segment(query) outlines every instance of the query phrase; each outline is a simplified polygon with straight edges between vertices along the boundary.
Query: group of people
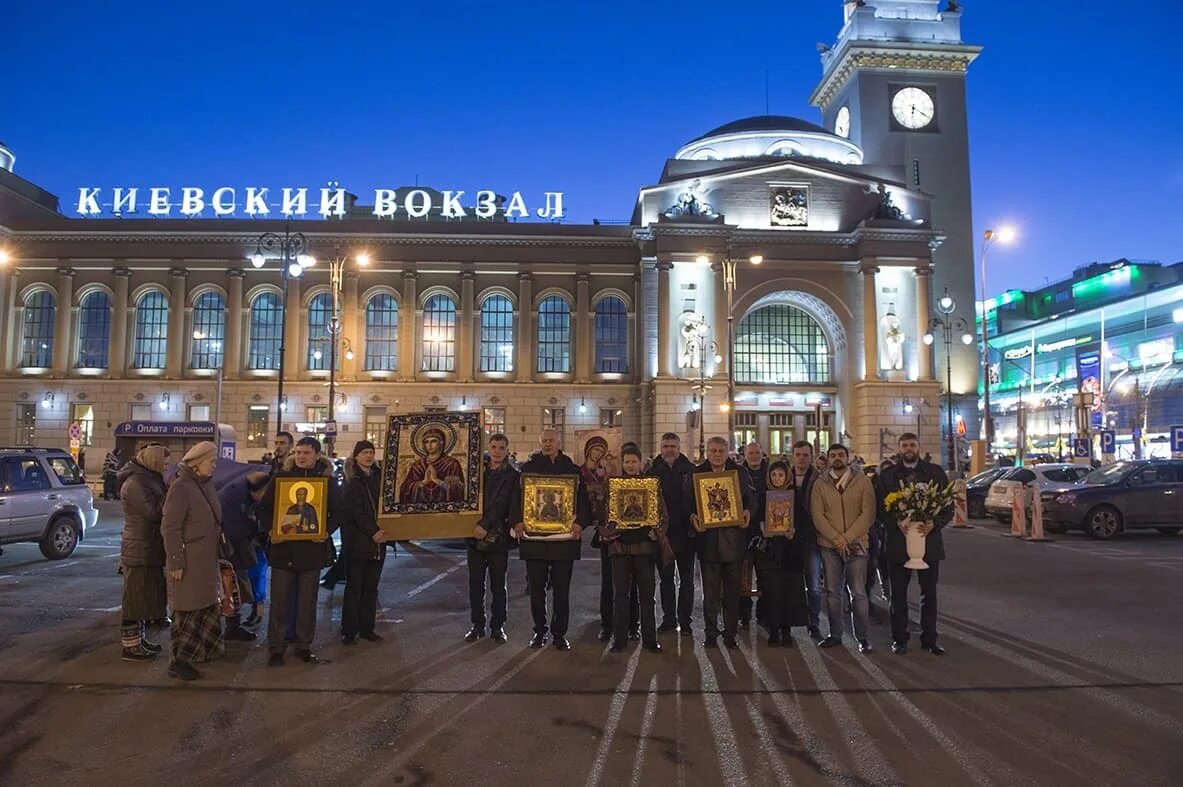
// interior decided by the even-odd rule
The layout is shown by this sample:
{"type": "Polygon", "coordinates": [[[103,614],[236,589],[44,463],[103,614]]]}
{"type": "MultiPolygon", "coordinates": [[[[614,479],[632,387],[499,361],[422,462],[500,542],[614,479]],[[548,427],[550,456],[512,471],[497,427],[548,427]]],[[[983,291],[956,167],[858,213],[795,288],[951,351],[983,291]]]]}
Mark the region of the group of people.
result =
{"type": "MultiPolygon", "coordinates": [[[[738,647],[738,629],[754,620],[767,630],[767,644],[793,647],[795,627],[824,649],[840,645],[848,622],[860,652],[871,652],[868,594],[877,573],[891,602],[892,652],[906,653],[909,639],[907,595],[911,574],[903,531],[883,503],[887,494],[913,482],[947,483],[943,469],[921,458],[916,435],[902,434],[896,463],[885,465],[875,480],[851,465],[848,448],[836,443],[819,459],[808,442],[796,442],[788,458],[770,462],[755,442],[733,458],[723,437],[708,440],[705,460],[696,465],[682,453],[678,434],[664,434],[658,455],[647,463],[636,444],[626,443],[620,451],[619,476],[656,478],[659,490],[658,519],[649,526],[622,528],[608,516],[607,441],[592,437],[580,465],[562,451],[557,432],[545,430],[538,451],[519,467],[510,459],[508,438],[500,433],[489,437],[482,488],[482,515],[466,544],[471,623],[464,640],[506,642],[508,560],[515,548],[525,565],[533,632],[529,647],[569,650],[570,592],[574,563],[582,557],[584,532],[590,529],[601,560],[600,637],[616,653],[637,639],[650,652],[660,652],[659,632],[692,637],[697,563],[705,646],[738,647]],[[522,474],[575,477],[578,482],[570,539],[530,539],[523,525],[522,474]],[[742,522],[734,526],[705,528],[694,506],[693,475],[727,470],[737,471],[742,495],[742,522]],[[792,528],[781,534],[765,534],[766,496],[770,490],[794,490],[792,528]],[[759,601],[752,605],[751,573],[756,574],[759,601]],[[828,631],[821,633],[823,598],[828,631]]],[[[160,444],[146,444],[119,473],[118,486],[125,513],[121,566],[124,582],[121,642],[125,661],[152,661],[163,649],[148,638],[148,622],[173,615],[169,675],[186,681],[201,677],[195,665],[220,656],[227,640],[254,641],[259,605],[268,599],[268,665],[282,666],[290,648],[305,663],[320,660],[313,651],[320,572],[339,560],[330,535],[341,529],[342,559],[337,565],[346,580],[340,636],[345,646],[382,639],[375,629],[379,581],[391,539],[378,523],[381,474],[373,444],[363,440],[354,446],[342,486],[333,479],[333,464],[316,439],[277,435],[270,472],[253,472],[215,485],[216,446],[205,441],[185,453],[170,484],[164,483],[169,450],[160,444]],[[269,540],[279,478],[328,476],[324,539],[269,540]],[[250,612],[242,621],[240,601],[250,612]]],[[[920,570],[922,648],[939,656],[936,617],[942,527],[952,518],[950,511],[923,525],[929,569],[920,570]]]]}

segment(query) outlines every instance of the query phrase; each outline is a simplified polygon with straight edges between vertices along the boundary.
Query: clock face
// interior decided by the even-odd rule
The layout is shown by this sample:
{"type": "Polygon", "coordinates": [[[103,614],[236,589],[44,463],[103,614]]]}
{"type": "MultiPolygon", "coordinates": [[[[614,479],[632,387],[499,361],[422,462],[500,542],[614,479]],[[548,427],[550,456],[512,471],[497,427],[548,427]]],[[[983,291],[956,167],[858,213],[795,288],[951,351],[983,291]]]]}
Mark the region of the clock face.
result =
{"type": "Polygon", "coordinates": [[[933,122],[935,115],[935,108],[933,100],[929,93],[919,88],[913,87],[907,87],[898,91],[892,99],[892,112],[895,119],[904,128],[916,130],[925,128],[933,122]]]}
{"type": "Polygon", "coordinates": [[[849,138],[850,132],[850,111],[848,107],[844,106],[839,109],[835,122],[834,131],[838,136],[845,138],[849,138]]]}

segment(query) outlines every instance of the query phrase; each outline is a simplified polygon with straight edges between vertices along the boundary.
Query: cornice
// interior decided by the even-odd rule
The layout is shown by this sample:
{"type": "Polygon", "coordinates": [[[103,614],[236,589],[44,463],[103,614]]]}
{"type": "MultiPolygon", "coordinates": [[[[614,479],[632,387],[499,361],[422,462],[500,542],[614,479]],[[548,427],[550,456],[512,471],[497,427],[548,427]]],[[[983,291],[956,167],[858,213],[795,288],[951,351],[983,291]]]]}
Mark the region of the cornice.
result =
{"type": "Polygon", "coordinates": [[[928,45],[905,42],[896,43],[878,42],[850,42],[845,48],[838,61],[825,75],[809,99],[810,104],[820,108],[824,111],[857,70],[884,70],[939,73],[963,75],[981,51],[980,47],[964,45],[928,45]]]}

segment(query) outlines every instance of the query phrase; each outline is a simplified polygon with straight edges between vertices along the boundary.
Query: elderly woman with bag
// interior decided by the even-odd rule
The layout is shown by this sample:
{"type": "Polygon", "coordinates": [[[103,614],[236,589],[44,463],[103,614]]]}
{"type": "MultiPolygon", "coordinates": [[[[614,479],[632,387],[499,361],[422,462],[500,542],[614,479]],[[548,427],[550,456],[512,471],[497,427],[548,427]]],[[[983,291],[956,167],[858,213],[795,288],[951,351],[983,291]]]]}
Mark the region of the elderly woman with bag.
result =
{"type": "Polygon", "coordinates": [[[192,664],[221,656],[225,648],[222,634],[220,608],[222,582],[219,569],[219,546],[221,539],[221,506],[212,480],[217,457],[217,448],[214,443],[206,441],[196,445],[186,453],[165,499],[162,524],[170,598],[173,611],[170,676],[183,680],[192,680],[202,676],[192,664]]]}
{"type": "Polygon", "coordinates": [[[123,583],[121,636],[122,660],[132,662],[152,661],[163,648],[146,638],[146,621],[166,618],[167,592],[164,570],[165,553],[161,530],[162,513],[166,492],[162,473],[169,457],[169,449],[157,443],[146,444],[119,472],[118,478],[124,515],[120,560],[123,583]]]}

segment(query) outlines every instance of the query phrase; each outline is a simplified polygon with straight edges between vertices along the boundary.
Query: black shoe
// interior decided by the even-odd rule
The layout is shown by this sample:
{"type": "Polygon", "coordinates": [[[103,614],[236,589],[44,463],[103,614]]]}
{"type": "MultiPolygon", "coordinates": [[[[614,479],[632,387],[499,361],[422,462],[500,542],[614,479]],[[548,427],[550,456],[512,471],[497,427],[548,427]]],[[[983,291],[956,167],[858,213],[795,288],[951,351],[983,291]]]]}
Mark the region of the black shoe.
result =
{"type": "Polygon", "coordinates": [[[571,651],[571,643],[563,636],[556,635],[553,639],[553,645],[555,649],[562,651],[571,651]]]}
{"type": "Polygon", "coordinates": [[[540,634],[536,633],[531,640],[529,644],[529,648],[538,649],[544,647],[547,643],[547,636],[544,634],[540,634]]]}
{"type": "Polygon", "coordinates": [[[251,604],[251,611],[247,618],[242,623],[243,626],[252,627],[256,626],[261,622],[261,618],[258,612],[258,603],[254,604],[251,604]]]}
{"type": "Polygon", "coordinates": [[[735,650],[739,648],[739,645],[735,637],[733,636],[724,635],[723,640],[725,645],[728,649],[735,650]]]}
{"type": "Polygon", "coordinates": [[[153,661],[156,657],[156,652],[145,649],[142,645],[132,648],[122,648],[121,661],[132,662],[144,662],[153,661]]]}
{"type": "Polygon", "coordinates": [[[474,642],[484,637],[485,633],[484,629],[473,625],[464,637],[464,641],[470,643],[474,642]]]}
{"type": "Polygon", "coordinates": [[[795,642],[789,629],[783,629],[781,636],[781,646],[788,648],[795,648],[795,642]]]}
{"type": "Polygon", "coordinates": [[[325,579],[320,582],[320,586],[331,591],[335,589],[337,582],[327,579],[325,579]]]}
{"type": "Polygon", "coordinates": [[[282,653],[271,653],[268,660],[267,665],[270,667],[276,667],[283,666],[284,662],[284,657],[282,653]]]}
{"type": "Polygon", "coordinates": [[[906,642],[893,641],[891,644],[891,650],[893,654],[902,655],[906,654],[908,650],[906,642]]]}
{"type": "Polygon", "coordinates": [[[235,641],[252,642],[257,639],[257,635],[238,626],[228,628],[224,635],[225,641],[235,641]]]}
{"type": "Polygon", "coordinates": [[[186,681],[191,681],[202,677],[201,673],[193,667],[190,663],[181,661],[171,663],[168,669],[168,676],[186,681]]]}
{"type": "Polygon", "coordinates": [[[869,641],[864,639],[858,641],[858,650],[860,654],[870,653],[873,649],[869,641]]]}
{"type": "Polygon", "coordinates": [[[689,638],[693,636],[693,632],[691,627],[688,623],[687,625],[679,625],[679,633],[681,637],[689,638]]]}
{"type": "Polygon", "coordinates": [[[617,641],[614,641],[610,647],[609,652],[613,653],[617,653],[625,651],[627,647],[626,643],[617,641]]]}
{"type": "Polygon", "coordinates": [[[782,644],[783,640],[780,632],[774,630],[768,634],[767,644],[771,646],[777,646],[782,644]]]}
{"type": "Polygon", "coordinates": [[[356,636],[350,635],[342,635],[342,644],[346,646],[351,646],[356,645],[357,641],[356,636]]]}
{"type": "Polygon", "coordinates": [[[717,647],[717,637],[712,635],[707,635],[704,639],[703,643],[705,647],[710,648],[717,647]]]}
{"type": "Polygon", "coordinates": [[[945,654],[945,649],[934,643],[929,645],[922,645],[922,650],[926,650],[933,655],[940,656],[945,654]]]}
{"type": "Polygon", "coordinates": [[[654,642],[643,645],[644,649],[652,653],[658,653],[662,652],[662,645],[658,642],[654,641],[654,642]]]}
{"type": "Polygon", "coordinates": [[[639,628],[640,627],[629,629],[628,638],[631,641],[639,641],[641,638],[641,633],[639,628]]]}
{"type": "Polygon", "coordinates": [[[297,653],[298,658],[309,664],[317,664],[323,662],[320,658],[309,650],[302,650],[297,653]]]}
{"type": "Polygon", "coordinates": [[[491,631],[490,637],[496,644],[506,644],[507,640],[507,637],[503,628],[498,628],[491,631]]]}
{"type": "Polygon", "coordinates": [[[602,642],[607,642],[611,641],[613,636],[611,630],[607,628],[601,628],[598,636],[598,640],[602,642]]]}
{"type": "Polygon", "coordinates": [[[678,629],[678,624],[674,621],[663,621],[658,628],[658,632],[670,632],[674,631],[678,629]]]}
{"type": "Polygon", "coordinates": [[[383,637],[375,632],[366,632],[359,634],[359,637],[369,642],[377,642],[382,641],[383,637]]]}
{"type": "Polygon", "coordinates": [[[819,642],[818,643],[818,647],[827,649],[842,646],[842,641],[840,637],[828,636],[819,642]]]}
{"type": "Polygon", "coordinates": [[[816,642],[820,642],[823,638],[821,634],[820,629],[816,626],[811,626],[807,629],[809,637],[816,642]]]}
{"type": "Polygon", "coordinates": [[[154,654],[158,654],[162,652],[163,648],[162,646],[146,639],[141,639],[141,648],[154,654]]]}

